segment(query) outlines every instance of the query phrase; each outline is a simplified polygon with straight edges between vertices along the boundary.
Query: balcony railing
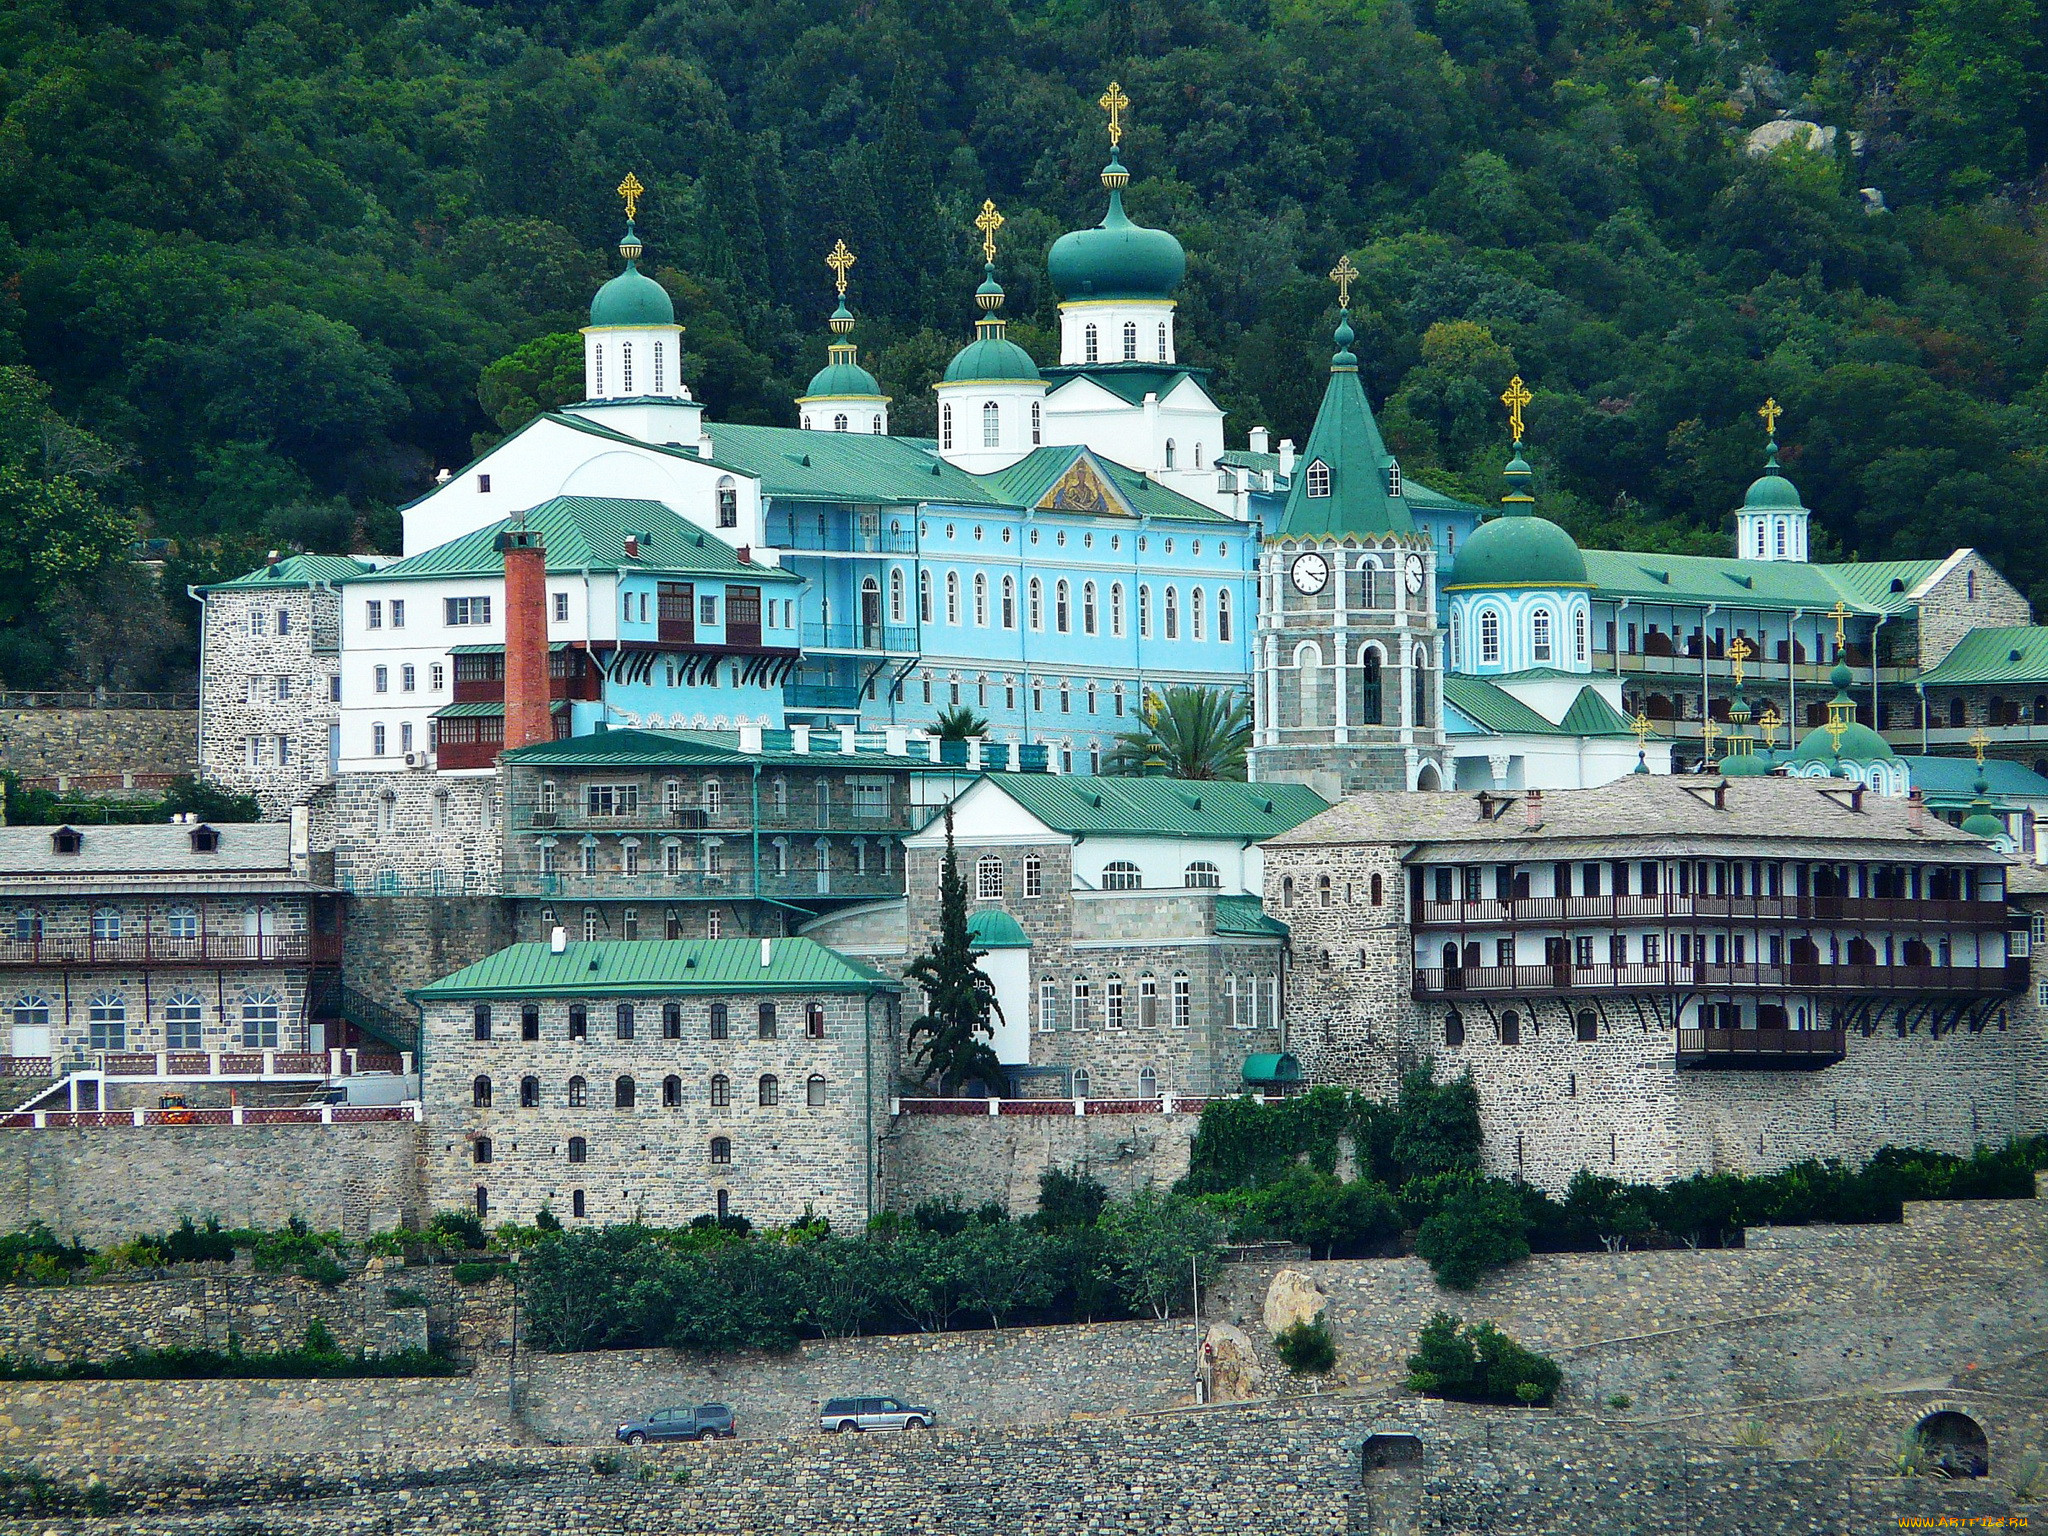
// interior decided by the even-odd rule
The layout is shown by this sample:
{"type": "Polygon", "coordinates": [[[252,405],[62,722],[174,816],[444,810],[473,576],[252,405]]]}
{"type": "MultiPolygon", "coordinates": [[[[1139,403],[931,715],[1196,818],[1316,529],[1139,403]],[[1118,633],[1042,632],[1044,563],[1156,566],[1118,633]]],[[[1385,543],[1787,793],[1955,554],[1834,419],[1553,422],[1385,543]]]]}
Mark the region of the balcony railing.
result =
{"type": "Polygon", "coordinates": [[[1676,1060],[1680,1067],[1737,1067],[1815,1070],[1842,1060],[1846,1054],[1844,1032],[1840,1027],[1805,1030],[1771,1029],[1679,1029],[1676,1060]]]}
{"type": "Polygon", "coordinates": [[[767,543],[774,548],[804,552],[875,554],[908,554],[916,552],[915,532],[908,528],[897,530],[828,528],[822,531],[801,521],[794,522],[778,520],[768,528],[767,543]]]}
{"type": "Polygon", "coordinates": [[[815,794],[795,793],[780,811],[770,801],[761,807],[757,821],[745,797],[735,796],[710,809],[702,806],[663,807],[658,801],[644,802],[623,813],[592,813],[580,804],[560,803],[552,810],[516,806],[512,819],[515,832],[584,832],[612,834],[701,832],[750,834],[757,826],[765,835],[829,830],[855,833],[912,831],[924,818],[907,806],[835,795],[821,802],[815,794]]]}
{"type": "Polygon", "coordinates": [[[1810,896],[1719,896],[1668,894],[1658,896],[1626,895],[1439,902],[1426,900],[1420,907],[1420,927],[1552,926],[1576,922],[1615,924],[1676,919],[1715,922],[1752,921],[1914,923],[2001,930],[2009,921],[2002,901],[1810,896]]]}
{"type": "Polygon", "coordinates": [[[340,958],[339,935],[297,933],[273,935],[205,934],[189,939],[152,934],[120,939],[98,939],[87,936],[53,936],[35,940],[0,939],[0,966],[21,967],[80,965],[337,964],[340,958]]]}
{"type": "Polygon", "coordinates": [[[890,871],[857,872],[834,869],[825,879],[814,869],[777,875],[764,871],[757,878],[745,868],[715,875],[696,870],[670,875],[655,869],[629,875],[613,871],[587,877],[575,874],[508,871],[503,880],[507,896],[576,899],[707,899],[742,900],[760,897],[803,902],[820,898],[901,896],[905,891],[905,876],[900,867],[890,871]]]}
{"type": "Polygon", "coordinates": [[[154,1126],[224,1126],[298,1124],[344,1125],[394,1121],[416,1122],[424,1118],[418,1101],[391,1105],[335,1105],[275,1107],[234,1106],[225,1108],[102,1110],[37,1110],[0,1114],[0,1129],[121,1129],[154,1126]]]}
{"type": "Polygon", "coordinates": [[[802,645],[806,651],[829,650],[865,651],[899,655],[915,655],[920,650],[916,627],[901,625],[835,623],[831,624],[805,623],[802,627],[802,645]]]}
{"type": "Polygon", "coordinates": [[[1651,965],[1529,965],[1415,969],[1414,994],[1417,999],[1672,990],[1903,993],[1926,995],[1998,995],[2024,985],[2024,968],[1961,966],[1891,966],[1871,964],[1720,965],[1676,962],[1651,965]]]}

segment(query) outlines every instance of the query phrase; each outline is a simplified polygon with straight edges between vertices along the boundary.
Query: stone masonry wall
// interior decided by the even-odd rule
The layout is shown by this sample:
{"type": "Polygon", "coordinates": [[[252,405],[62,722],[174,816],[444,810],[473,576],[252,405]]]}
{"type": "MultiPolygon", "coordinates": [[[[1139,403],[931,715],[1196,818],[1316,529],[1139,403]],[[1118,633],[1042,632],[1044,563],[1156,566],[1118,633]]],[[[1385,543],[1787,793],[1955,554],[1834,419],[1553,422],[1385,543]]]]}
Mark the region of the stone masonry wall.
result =
{"type": "Polygon", "coordinates": [[[329,779],[329,731],[340,713],[331,691],[338,672],[339,597],[332,589],[280,586],[276,588],[216,590],[205,595],[201,673],[203,771],[210,780],[236,792],[256,795],[267,819],[280,819],[329,779]]]}
{"type": "Polygon", "coordinates": [[[2024,595],[1973,549],[1918,601],[1919,665],[1923,670],[1937,665],[1972,628],[2026,625],[2032,622],[2031,608],[2024,595]]]}
{"type": "Polygon", "coordinates": [[[510,903],[489,895],[435,897],[361,894],[347,899],[344,927],[343,974],[350,987],[409,1018],[417,1011],[405,994],[482,959],[514,942],[510,903]]]}
{"type": "Polygon", "coordinates": [[[354,1125],[172,1126],[79,1130],[0,1130],[0,1231],[14,1231],[39,1220],[62,1238],[97,1246],[175,1227],[182,1216],[217,1216],[225,1226],[279,1227],[294,1215],[319,1228],[357,1236],[410,1223],[419,1218],[418,1125],[394,1120],[354,1125]]]}
{"type": "Polygon", "coordinates": [[[1040,1174],[1051,1169],[1084,1172],[1100,1181],[1118,1198],[1149,1184],[1167,1188],[1185,1176],[1198,1115],[1184,1113],[1121,1115],[898,1116],[891,1124],[889,1205],[904,1212],[927,1200],[949,1201],[971,1207],[995,1200],[1020,1218],[1037,1210],[1040,1174]]]}
{"type": "Polygon", "coordinates": [[[304,1279],[231,1273],[225,1265],[185,1265],[167,1279],[115,1279],[93,1284],[37,1288],[0,1286],[0,1353],[51,1362],[106,1361],[132,1350],[182,1348],[227,1349],[232,1341],[251,1352],[296,1348],[303,1343],[307,1324],[320,1318],[344,1352],[396,1353],[427,1348],[427,1312],[423,1307],[391,1308],[382,1275],[329,1289],[304,1279]]]}
{"type": "Polygon", "coordinates": [[[63,774],[109,774],[113,773],[192,774],[198,769],[198,711],[184,710],[88,709],[26,709],[0,711],[0,764],[27,778],[63,774]]]}
{"type": "Polygon", "coordinates": [[[435,894],[496,893],[500,886],[501,855],[497,774],[442,774],[421,768],[340,775],[313,800],[312,846],[335,851],[336,880],[353,890],[435,894]]]}

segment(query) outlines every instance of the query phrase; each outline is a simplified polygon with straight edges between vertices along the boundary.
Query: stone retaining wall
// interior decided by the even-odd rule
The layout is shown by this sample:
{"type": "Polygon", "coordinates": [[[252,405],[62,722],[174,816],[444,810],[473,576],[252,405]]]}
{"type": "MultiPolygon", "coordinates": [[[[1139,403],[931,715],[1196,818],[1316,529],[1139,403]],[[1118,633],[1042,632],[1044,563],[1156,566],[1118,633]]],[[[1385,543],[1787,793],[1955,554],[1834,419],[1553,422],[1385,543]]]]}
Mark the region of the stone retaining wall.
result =
{"type": "Polygon", "coordinates": [[[18,709],[0,711],[0,764],[25,777],[71,774],[147,773],[192,774],[198,769],[198,711],[190,710],[114,709],[18,709]]]}
{"type": "Polygon", "coordinates": [[[1150,1183],[1168,1188],[1186,1174],[1198,1114],[1129,1114],[1080,1117],[1068,1114],[985,1116],[900,1115],[891,1123],[889,1204],[905,1212],[927,1199],[950,1200],[970,1207],[995,1200],[1020,1217],[1037,1210],[1040,1174],[1050,1169],[1080,1171],[1096,1178],[1118,1198],[1150,1183]]]}
{"type": "Polygon", "coordinates": [[[0,1232],[43,1222],[62,1238],[99,1246],[173,1228],[182,1216],[218,1216],[223,1225],[275,1228],[297,1215],[316,1228],[358,1236],[415,1222],[418,1215],[418,1125],[395,1121],[354,1125],[166,1126],[80,1130],[0,1130],[0,1232]]]}

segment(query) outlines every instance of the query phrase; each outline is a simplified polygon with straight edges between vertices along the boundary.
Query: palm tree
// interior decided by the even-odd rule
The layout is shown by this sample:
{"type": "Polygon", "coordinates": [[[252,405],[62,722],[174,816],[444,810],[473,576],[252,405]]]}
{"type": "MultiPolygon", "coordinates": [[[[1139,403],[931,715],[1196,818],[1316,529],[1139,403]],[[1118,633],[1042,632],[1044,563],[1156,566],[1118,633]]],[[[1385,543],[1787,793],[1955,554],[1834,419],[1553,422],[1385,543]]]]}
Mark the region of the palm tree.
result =
{"type": "Polygon", "coordinates": [[[986,735],[989,728],[988,719],[976,715],[970,707],[962,705],[942,711],[934,720],[933,733],[942,741],[965,741],[986,735]]]}
{"type": "Polygon", "coordinates": [[[1104,774],[1157,775],[1190,780],[1243,780],[1246,776],[1246,755],[1250,734],[1250,717],[1245,699],[1227,690],[1174,686],[1162,694],[1149,691],[1140,710],[1140,728],[1120,734],[1103,764],[1104,774]]]}

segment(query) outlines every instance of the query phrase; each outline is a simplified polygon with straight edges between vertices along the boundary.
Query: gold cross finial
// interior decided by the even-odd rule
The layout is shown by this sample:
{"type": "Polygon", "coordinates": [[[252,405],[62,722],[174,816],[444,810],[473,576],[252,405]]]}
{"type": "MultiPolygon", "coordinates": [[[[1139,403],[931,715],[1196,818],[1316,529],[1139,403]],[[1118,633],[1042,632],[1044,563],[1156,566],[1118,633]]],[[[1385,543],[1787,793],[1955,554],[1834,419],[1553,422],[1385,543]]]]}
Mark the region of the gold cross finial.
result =
{"type": "Polygon", "coordinates": [[[1991,743],[1991,739],[1981,727],[1968,739],[1968,744],[1973,748],[1977,764],[1981,769],[1985,763],[1987,749],[1991,743]]]}
{"type": "Polygon", "coordinates": [[[1346,252],[1329,274],[1330,279],[1338,284],[1340,295],[1340,307],[1348,309],[1350,284],[1361,275],[1346,252]]]}
{"type": "Polygon", "coordinates": [[[1846,648],[1845,627],[1846,620],[1850,615],[1850,611],[1840,599],[1826,616],[1835,619],[1837,648],[1846,648]]]}
{"type": "Polygon", "coordinates": [[[1703,766],[1715,760],[1715,743],[1723,733],[1723,727],[1710,716],[1702,722],[1701,732],[1704,744],[1703,766]]]}
{"type": "Polygon", "coordinates": [[[624,198],[626,215],[629,221],[633,220],[636,216],[638,200],[646,190],[633,173],[629,171],[616,190],[624,198]]]}
{"type": "Polygon", "coordinates": [[[1850,722],[1839,713],[1831,710],[1823,726],[1830,737],[1834,753],[1839,758],[1839,746],[1841,737],[1845,734],[1850,722]]]}
{"type": "Polygon", "coordinates": [[[1119,147],[1122,133],[1121,113],[1130,106],[1130,101],[1118,82],[1112,81],[1107,90],[1099,99],[1098,105],[1109,113],[1109,135],[1113,150],[1119,147]]]}
{"type": "Polygon", "coordinates": [[[980,212],[974,221],[974,225],[983,232],[982,248],[987,262],[993,263],[996,254],[995,233],[1005,222],[992,200],[985,199],[980,212]]]}
{"type": "Polygon", "coordinates": [[[1732,664],[1734,685],[1739,689],[1743,680],[1743,663],[1755,652],[1744,638],[1738,635],[1726,648],[1725,654],[1732,664]]]}
{"type": "Polygon", "coordinates": [[[1758,413],[1765,423],[1769,435],[1774,439],[1776,423],[1782,413],[1782,409],[1773,398],[1768,398],[1758,413]]]}
{"type": "Polygon", "coordinates": [[[834,271],[836,291],[843,300],[847,289],[847,272],[857,259],[841,238],[836,243],[834,248],[824,259],[827,266],[834,271]]]}
{"type": "Polygon", "coordinates": [[[1533,397],[1519,374],[1512,377],[1500,400],[1508,407],[1512,438],[1518,444],[1522,441],[1524,429],[1523,408],[1531,402],[1533,397]]]}
{"type": "Polygon", "coordinates": [[[1763,735],[1766,748],[1773,747],[1775,740],[1775,734],[1783,722],[1774,704],[1767,704],[1757,723],[1763,735]]]}
{"type": "Polygon", "coordinates": [[[1654,732],[1655,728],[1654,723],[1640,708],[1634,718],[1629,721],[1629,728],[1637,737],[1640,749],[1654,732]]]}

